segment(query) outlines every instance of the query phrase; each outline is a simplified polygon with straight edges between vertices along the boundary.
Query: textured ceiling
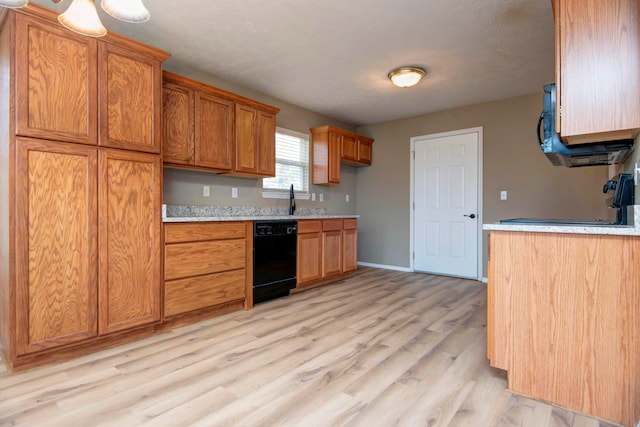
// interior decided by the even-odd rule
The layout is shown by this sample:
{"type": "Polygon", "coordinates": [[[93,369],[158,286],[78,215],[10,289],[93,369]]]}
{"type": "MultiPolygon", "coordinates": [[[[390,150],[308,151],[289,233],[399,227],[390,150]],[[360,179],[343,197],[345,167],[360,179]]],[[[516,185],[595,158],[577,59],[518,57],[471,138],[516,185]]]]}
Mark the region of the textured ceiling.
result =
{"type": "MultiPolygon", "coordinates": [[[[229,81],[354,125],[372,124],[472,104],[538,92],[542,86],[554,80],[554,32],[550,0],[212,0],[143,0],[151,14],[151,20],[143,24],[129,24],[114,20],[101,12],[105,25],[110,29],[158,47],[172,53],[170,60],[189,65],[229,81]],[[395,88],[386,77],[389,70],[401,65],[416,65],[426,68],[429,74],[418,86],[407,89],[395,88]]],[[[56,6],[49,0],[35,0],[42,5],[59,10],[65,10],[72,0],[65,0],[56,6]]]]}

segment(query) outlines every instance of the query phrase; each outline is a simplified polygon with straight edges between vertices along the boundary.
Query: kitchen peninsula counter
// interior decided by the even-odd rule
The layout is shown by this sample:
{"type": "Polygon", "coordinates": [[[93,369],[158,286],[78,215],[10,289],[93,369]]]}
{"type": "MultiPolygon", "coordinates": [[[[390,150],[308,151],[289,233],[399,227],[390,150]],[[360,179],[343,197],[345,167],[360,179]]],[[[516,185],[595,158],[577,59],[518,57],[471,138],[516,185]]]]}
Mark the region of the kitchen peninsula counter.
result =
{"type": "Polygon", "coordinates": [[[488,224],[483,228],[490,231],[489,240],[487,347],[491,366],[507,371],[509,391],[548,402],[630,427],[635,426],[640,419],[640,278],[640,228],[636,227],[488,224]]]}

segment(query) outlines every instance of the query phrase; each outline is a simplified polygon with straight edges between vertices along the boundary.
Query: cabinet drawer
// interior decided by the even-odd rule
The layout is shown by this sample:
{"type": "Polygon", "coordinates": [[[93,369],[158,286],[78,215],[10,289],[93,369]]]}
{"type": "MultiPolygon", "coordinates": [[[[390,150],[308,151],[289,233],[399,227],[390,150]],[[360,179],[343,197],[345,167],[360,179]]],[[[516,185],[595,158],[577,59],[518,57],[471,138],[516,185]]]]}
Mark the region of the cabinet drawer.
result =
{"type": "Polygon", "coordinates": [[[311,233],[318,232],[322,231],[322,220],[304,220],[302,221],[298,221],[298,234],[311,233]]]}
{"type": "Polygon", "coordinates": [[[223,239],[234,239],[246,237],[246,223],[242,222],[218,222],[216,223],[191,223],[165,224],[165,243],[192,242],[199,241],[223,239]]]}
{"type": "Polygon", "coordinates": [[[246,258],[246,240],[228,240],[165,245],[165,280],[169,280],[245,268],[246,258]]]}
{"type": "Polygon", "coordinates": [[[343,223],[343,219],[331,219],[329,220],[323,220],[323,231],[337,231],[342,230],[343,223]]]}
{"type": "Polygon", "coordinates": [[[245,279],[246,271],[243,269],[233,271],[213,274],[167,282],[165,285],[165,316],[167,317],[186,312],[245,298],[245,279]]]}
{"type": "Polygon", "coordinates": [[[344,219],[343,224],[343,229],[348,230],[357,229],[357,219],[353,218],[349,218],[351,219],[344,219]]]}

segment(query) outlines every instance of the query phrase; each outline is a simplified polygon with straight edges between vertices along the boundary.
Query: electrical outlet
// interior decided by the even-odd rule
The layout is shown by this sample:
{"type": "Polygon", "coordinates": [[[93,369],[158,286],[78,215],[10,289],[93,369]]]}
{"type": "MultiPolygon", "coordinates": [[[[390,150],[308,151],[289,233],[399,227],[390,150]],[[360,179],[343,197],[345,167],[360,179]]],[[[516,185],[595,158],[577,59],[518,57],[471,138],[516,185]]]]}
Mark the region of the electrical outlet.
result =
{"type": "Polygon", "coordinates": [[[346,198],[345,196],[346,202],[347,202],[351,201],[350,200],[349,194],[346,194],[346,198]]]}
{"type": "Polygon", "coordinates": [[[507,192],[506,190],[502,190],[500,193],[500,200],[504,201],[507,200],[507,192]]]}
{"type": "Polygon", "coordinates": [[[203,197],[210,197],[210,186],[206,185],[204,185],[203,188],[203,197]]]}
{"type": "Polygon", "coordinates": [[[322,202],[324,201],[323,193],[320,193],[319,196],[319,201],[322,202]]]}
{"type": "Polygon", "coordinates": [[[238,198],[238,188],[233,187],[232,190],[232,198],[238,198]]]}
{"type": "Polygon", "coordinates": [[[312,201],[316,201],[316,193],[312,193],[311,195],[311,199],[312,201]]]}

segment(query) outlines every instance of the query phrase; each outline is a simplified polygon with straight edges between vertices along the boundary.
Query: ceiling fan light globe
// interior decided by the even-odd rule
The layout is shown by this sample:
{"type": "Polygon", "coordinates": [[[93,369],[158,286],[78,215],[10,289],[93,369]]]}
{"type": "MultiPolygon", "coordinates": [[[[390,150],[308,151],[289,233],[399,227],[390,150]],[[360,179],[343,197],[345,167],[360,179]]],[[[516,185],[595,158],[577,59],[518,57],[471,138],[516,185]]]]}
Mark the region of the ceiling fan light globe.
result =
{"type": "Polygon", "coordinates": [[[135,23],[140,23],[148,21],[150,18],[150,14],[148,10],[144,5],[141,0],[101,0],[101,7],[105,12],[113,17],[126,22],[135,23]]]}
{"type": "Polygon", "coordinates": [[[28,0],[0,0],[0,7],[13,8],[22,8],[27,6],[28,4],[28,0]]]}
{"type": "Polygon", "coordinates": [[[101,37],[106,35],[107,31],[99,19],[95,6],[95,0],[74,0],[69,7],[64,13],[59,15],[58,19],[61,24],[70,30],[83,35],[93,37],[101,37]]]}

